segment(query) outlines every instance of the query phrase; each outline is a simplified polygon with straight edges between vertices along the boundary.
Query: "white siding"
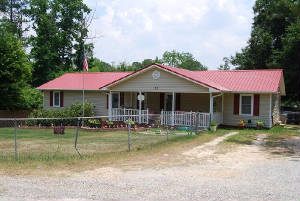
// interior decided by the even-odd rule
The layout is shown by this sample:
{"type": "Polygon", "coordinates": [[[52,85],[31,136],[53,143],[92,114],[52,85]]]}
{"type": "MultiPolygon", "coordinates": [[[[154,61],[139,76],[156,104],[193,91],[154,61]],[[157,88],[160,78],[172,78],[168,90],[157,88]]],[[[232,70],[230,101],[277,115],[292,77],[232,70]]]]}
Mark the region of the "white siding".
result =
{"type": "Polygon", "coordinates": [[[122,82],[119,84],[110,88],[111,90],[120,91],[134,91],[139,92],[137,91],[148,92],[170,92],[175,91],[173,92],[190,93],[195,93],[208,92],[208,88],[199,85],[185,79],[164,71],[157,68],[154,68],[140,74],[132,78],[122,82]],[[154,70],[160,71],[160,77],[156,80],[153,79],[152,74],[154,70]]]}
{"type": "Polygon", "coordinates": [[[225,93],[224,96],[224,109],[223,120],[223,124],[228,125],[237,126],[239,120],[245,120],[246,124],[252,126],[256,126],[256,121],[260,120],[264,121],[265,127],[271,127],[272,125],[270,117],[270,95],[268,94],[260,94],[260,95],[259,116],[234,115],[233,113],[234,101],[234,94],[229,93],[225,93]],[[247,124],[248,120],[252,120],[250,124],[247,124]]]}
{"type": "MultiPolygon", "coordinates": [[[[94,109],[95,115],[99,116],[100,115],[107,115],[108,113],[108,111],[106,107],[106,92],[97,92],[85,91],[85,100],[93,104],[94,105],[94,109]]],[[[76,102],[81,103],[82,103],[82,91],[64,91],[64,107],[70,106],[71,104],[76,102]]],[[[50,107],[50,91],[44,91],[44,108],[47,109],[52,108],[54,107],[50,107]]],[[[59,108],[55,108],[53,109],[57,109],[59,108]]]]}

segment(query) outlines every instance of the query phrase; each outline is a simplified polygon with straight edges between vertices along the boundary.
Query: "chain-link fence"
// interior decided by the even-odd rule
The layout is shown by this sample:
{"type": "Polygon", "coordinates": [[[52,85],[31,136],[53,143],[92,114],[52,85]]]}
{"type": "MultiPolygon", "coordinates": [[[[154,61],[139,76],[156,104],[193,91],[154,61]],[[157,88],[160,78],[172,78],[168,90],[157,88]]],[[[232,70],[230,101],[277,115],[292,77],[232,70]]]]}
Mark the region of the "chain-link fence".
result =
{"type": "Polygon", "coordinates": [[[33,160],[44,160],[74,157],[83,157],[91,155],[113,152],[120,152],[140,149],[169,140],[191,134],[192,129],[186,128],[178,128],[162,126],[160,121],[159,116],[152,115],[149,119],[148,123],[139,124],[133,121],[132,117],[124,115],[121,121],[114,121],[107,116],[96,117],[60,118],[18,118],[14,119],[10,118],[0,118],[0,157],[5,160],[9,160],[13,159],[24,160],[28,159],[33,160]]]}

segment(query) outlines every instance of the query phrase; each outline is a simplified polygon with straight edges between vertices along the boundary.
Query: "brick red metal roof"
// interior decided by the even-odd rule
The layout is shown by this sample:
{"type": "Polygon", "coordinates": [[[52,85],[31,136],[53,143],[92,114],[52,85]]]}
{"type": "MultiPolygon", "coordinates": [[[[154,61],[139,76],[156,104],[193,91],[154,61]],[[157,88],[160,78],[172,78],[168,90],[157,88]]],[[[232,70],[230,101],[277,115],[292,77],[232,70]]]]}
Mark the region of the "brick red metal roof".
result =
{"type": "Polygon", "coordinates": [[[80,73],[76,72],[78,73],[67,73],[38,87],[37,88],[37,89],[42,90],[82,90],[83,88],[83,78],[84,80],[84,89],[87,90],[98,90],[109,83],[110,83],[120,78],[132,73],[133,72],[88,72],[80,73]]]}
{"type": "Polygon", "coordinates": [[[283,73],[282,69],[268,69],[264,70],[222,70],[198,71],[194,72],[196,76],[200,79],[204,77],[209,80],[217,83],[223,87],[225,91],[254,92],[270,92],[274,93],[278,91],[279,86],[281,77],[282,77],[283,73]]]}
{"type": "Polygon", "coordinates": [[[57,89],[70,90],[79,90],[83,89],[83,83],[82,81],[84,73],[85,85],[85,90],[98,90],[132,76],[154,65],[163,69],[200,84],[217,90],[226,91],[255,92],[277,92],[282,74],[282,69],[252,70],[230,70],[222,71],[218,70],[198,71],[192,71],[184,69],[157,64],[156,63],[145,67],[135,72],[117,72],[77,73],[67,73],[49,82],[44,84],[37,88],[41,90],[53,90],[57,89]]]}

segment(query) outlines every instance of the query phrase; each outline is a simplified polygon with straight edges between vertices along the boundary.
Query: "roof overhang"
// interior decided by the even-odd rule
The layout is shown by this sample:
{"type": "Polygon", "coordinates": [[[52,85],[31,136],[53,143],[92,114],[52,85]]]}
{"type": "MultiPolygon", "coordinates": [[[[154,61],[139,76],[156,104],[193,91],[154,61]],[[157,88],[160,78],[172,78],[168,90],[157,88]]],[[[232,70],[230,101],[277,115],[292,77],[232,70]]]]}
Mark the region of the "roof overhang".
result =
{"type": "Polygon", "coordinates": [[[198,85],[209,89],[209,92],[218,92],[222,91],[214,87],[208,85],[199,81],[195,80],[183,75],[169,70],[159,65],[155,64],[151,64],[151,65],[145,67],[131,74],[125,76],[106,85],[99,89],[102,90],[109,90],[109,88],[110,88],[119,84],[121,84],[120,83],[133,78],[141,74],[154,68],[158,68],[163,71],[167,72],[171,74],[194,83],[198,85]]]}

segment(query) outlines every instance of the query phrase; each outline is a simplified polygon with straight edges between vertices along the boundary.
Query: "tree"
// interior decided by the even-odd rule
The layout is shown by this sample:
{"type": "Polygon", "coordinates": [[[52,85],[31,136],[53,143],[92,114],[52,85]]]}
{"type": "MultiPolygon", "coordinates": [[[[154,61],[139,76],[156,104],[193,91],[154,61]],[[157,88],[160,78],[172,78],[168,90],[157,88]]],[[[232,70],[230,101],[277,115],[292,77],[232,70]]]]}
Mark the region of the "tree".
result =
{"type": "Polygon", "coordinates": [[[191,70],[207,70],[207,68],[194,58],[192,54],[187,52],[183,52],[181,53],[174,50],[170,51],[172,52],[167,51],[163,54],[162,61],[164,64],[172,66],[186,69],[191,70]]]}
{"type": "Polygon", "coordinates": [[[6,28],[7,26],[3,24],[0,24],[0,86],[1,97],[0,106],[1,109],[15,109],[24,108],[24,101],[23,94],[24,96],[23,90],[27,85],[28,81],[30,81],[32,68],[30,64],[29,60],[22,47],[21,41],[19,40],[17,36],[10,32],[8,32],[6,28]]]}
{"type": "Polygon", "coordinates": [[[222,63],[218,69],[219,70],[230,70],[230,59],[226,57],[223,58],[224,63],[223,65],[222,63]]]}
{"type": "MultiPolygon", "coordinates": [[[[74,69],[73,62],[74,60],[78,70],[82,70],[83,53],[84,39],[87,35],[87,31],[86,27],[82,25],[82,22],[84,14],[90,12],[89,8],[80,0],[75,0],[71,1],[67,0],[31,0],[29,12],[31,18],[33,22],[33,28],[37,34],[30,37],[32,46],[31,55],[34,62],[33,81],[33,85],[36,86],[40,85],[54,78],[58,75],[64,72],[73,71],[74,69]]],[[[86,45],[85,47],[88,51],[91,56],[92,45],[86,45]]]]}
{"type": "Polygon", "coordinates": [[[300,15],[299,11],[300,7],[300,1],[290,0],[280,0],[276,1],[268,0],[256,0],[253,10],[255,15],[250,38],[246,47],[244,48],[238,53],[231,57],[230,62],[233,65],[238,69],[257,69],[280,68],[284,69],[287,96],[283,100],[290,101],[299,101],[299,87],[300,83],[299,78],[299,65],[300,65],[298,52],[293,52],[299,50],[299,19],[300,15]]]}
{"type": "Polygon", "coordinates": [[[0,0],[0,12],[3,13],[4,17],[2,20],[10,22],[12,26],[10,27],[10,31],[16,34],[21,39],[23,39],[23,35],[24,31],[26,31],[28,27],[24,26],[24,22],[27,22],[27,17],[28,13],[27,12],[28,0],[0,0]]]}

